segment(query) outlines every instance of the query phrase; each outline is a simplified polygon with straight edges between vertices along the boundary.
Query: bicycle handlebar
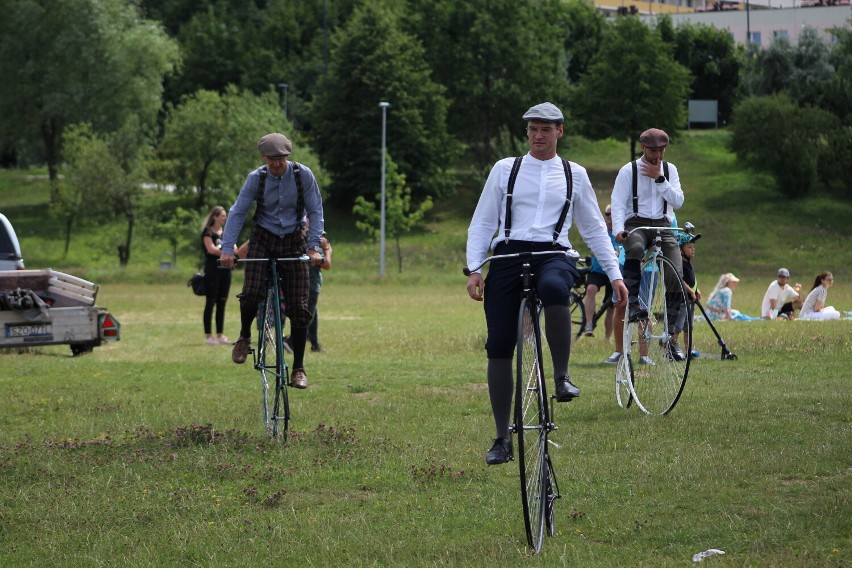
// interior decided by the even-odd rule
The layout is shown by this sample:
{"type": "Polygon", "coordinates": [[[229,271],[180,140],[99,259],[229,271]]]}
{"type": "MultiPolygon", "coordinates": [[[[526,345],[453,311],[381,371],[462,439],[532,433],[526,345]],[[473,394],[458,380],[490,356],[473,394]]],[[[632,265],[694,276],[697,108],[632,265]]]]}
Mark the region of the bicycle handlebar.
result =
{"type": "Polygon", "coordinates": [[[579,258],[579,253],[575,250],[571,249],[567,250],[528,252],[524,252],[499,255],[493,255],[487,258],[479,265],[472,270],[467,267],[462,268],[465,276],[470,276],[470,274],[478,270],[491,261],[494,260],[525,257],[534,256],[559,254],[576,259],[579,258]]]}
{"type": "Polygon", "coordinates": [[[634,232],[638,230],[644,230],[665,231],[685,231],[685,229],[678,227],[661,227],[645,226],[641,226],[633,229],[628,232],[628,236],[634,232]]]}
{"type": "Polygon", "coordinates": [[[279,262],[284,262],[288,261],[295,262],[310,262],[310,258],[306,253],[298,257],[291,257],[273,258],[275,259],[267,258],[239,259],[236,259],[237,262],[268,262],[269,260],[273,260],[279,262]]]}

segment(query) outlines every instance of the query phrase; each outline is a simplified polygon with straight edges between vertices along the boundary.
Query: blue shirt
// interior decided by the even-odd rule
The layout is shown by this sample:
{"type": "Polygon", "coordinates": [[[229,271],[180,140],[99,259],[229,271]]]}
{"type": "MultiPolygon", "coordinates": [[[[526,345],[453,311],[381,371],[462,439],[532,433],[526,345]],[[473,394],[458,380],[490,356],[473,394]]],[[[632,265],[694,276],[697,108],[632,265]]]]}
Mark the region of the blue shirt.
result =
{"type": "MultiPolygon", "coordinates": [[[[292,163],[288,162],[286,172],[280,177],[267,174],[264,191],[264,207],[259,213],[257,224],[264,229],[279,237],[292,233],[304,225],[306,218],[309,222],[307,244],[308,248],[319,245],[324,226],[322,199],[315,176],[307,166],[299,163],[304,194],[305,215],[297,220],[297,188],[292,163]]],[[[222,250],[232,250],[242,228],[246,215],[256,201],[259,187],[260,173],[267,166],[262,166],[249,174],[229,212],[222,239],[222,250]]]]}

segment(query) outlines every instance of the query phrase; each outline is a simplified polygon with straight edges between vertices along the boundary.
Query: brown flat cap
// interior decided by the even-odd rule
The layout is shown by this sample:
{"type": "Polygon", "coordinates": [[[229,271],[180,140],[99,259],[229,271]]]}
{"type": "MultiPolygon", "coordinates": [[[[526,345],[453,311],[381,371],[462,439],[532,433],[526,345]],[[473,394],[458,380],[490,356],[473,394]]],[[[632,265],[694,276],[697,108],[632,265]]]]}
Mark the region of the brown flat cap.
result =
{"type": "Polygon", "coordinates": [[[651,128],[642,133],[639,138],[640,143],[649,148],[662,148],[667,146],[669,142],[669,136],[662,130],[655,128],[651,128]]]}
{"type": "Polygon", "coordinates": [[[268,157],[278,157],[290,155],[292,150],[292,143],[287,137],[279,133],[272,133],[264,136],[260,139],[257,145],[260,155],[268,157]]]}

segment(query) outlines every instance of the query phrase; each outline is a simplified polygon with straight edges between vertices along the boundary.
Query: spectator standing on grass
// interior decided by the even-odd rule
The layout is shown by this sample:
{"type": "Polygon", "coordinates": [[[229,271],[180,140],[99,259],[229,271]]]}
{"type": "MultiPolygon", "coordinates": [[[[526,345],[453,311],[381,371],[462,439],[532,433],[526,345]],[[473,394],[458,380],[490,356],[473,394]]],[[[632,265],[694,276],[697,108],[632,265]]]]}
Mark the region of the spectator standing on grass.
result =
{"type": "Polygon", "coordinates": [[[484,301],[487,330],[486,350],[488,359],[487,379],[497,438],[485,458],[489,465],[502,464],[512,459],[510,428],[511,405],[514,387],[512,365],[517,336],[517,320],[521,298],[521,263],[529,262],[535,275],[534,284],[544,307],[545,333],[551,353],[557,402],[567,402],[580,395],[580,391],[571,381],[569,370],[571,339],[571,323],[568,293],[578,275],[574,260],[566,255],[545,255],[524,259],[505,259],[492,262],[485,282],[478,268],[492,249],[495,255],[544,251],[564,251],[572,249],[567,235],[573,221],[611,279],[618,305],[626,300],[626,291],[594,191],[585,169],[577,164],[562,160],[557,153],[557,144],[564,132],[562,111],[550,102],[531,107],[524,115],[530,151],[517,161],[518,167],[511,199],[507,198],[510,178],[516,158],[504,158],[494,165],[485,184],[469,227],[467,247],[467,264],[471,271],[466,290],[473,300],[484,301]]]}
{"type": "MultiPolygon", "coordinates": [[[[623,272],[625,284],[629,290],[628,321],[634,322],[648,317],[647,310],[640,305],[639,298],[641,279],[641,262],[645,252],[655,239],[655,232],[643,230],[629,232],[641,226],[660,227],[670,227],[673,220],[675,211],[683,205],[684,199],[677,168],[663,159],[669,140],[667,133],[660,129],[652,128],[643,132],[639,137],[642,156],[637,160],[626,164],[619,170],[612,193],[612,225],[616,240],[624,245],[626,256],[623,272]]],[[[662,249],[664,256],[672,262],[678,274],[682,275],[681,256],[675,236],[670,232],[662,232],[662,249]]],[[[673,334],[682,298],[674,279],[669,281],[666,289],[674,291],[665,298],[671,317],[669,333],[673,334]]],[[[668,347],[674,359],[681,360],[685,357],[673,336],[668,347]]]]}
{"type": "Polygon", "coordinates": [[[721,276],[707,302],[706,307],[707,315],[711,321],[726,320],[730,320],[740,313],[731,309],[733,291],[736,289],[737,285],[740,280],[732,273],[726,273],[721,276]]]}
{"type": "MultiPolygon", "coordinates": [[[[293,145],[283,134],[273,133],[262,137],[256,145],[265,164],[249,174],[231,210],[224,230],[223,249],[230,251],[236,242],[248,211],[255,205],[254,226],[249,242],[247,258],[296,257],[307,254],[312,265],[322,264],[320,241],[324,226],[322,199],[315,176],[308,167],[288,160],[293,145]]],[[[304,366],[304,354],[310,317],[308,308],[309,286],[309,267],[299,261],[280,264],[281,285],[286,315],[290,320],[293,343],[293,371],[291,375],[291,385],[296,388],[307,388],[307,376],[304,366]]],[[[241,327],[240,336],[233,346],[232,359],[236,364],[243,364],[246,360],[250,345],[251,332],[259,303],[266,294],[266,266],[262,263],[248,263],[245,269],[244,287],[240,295],[241,327]]],[[[233,254],[223,252],[220,264],[231,269],[236,262],[233,254]]]]}
{"type": "Polygon", "coordinates": [[[201,237],[201,246],[205,261],[204,267],[205,297],[205,305],[203,313],[203,327],[206,338],[205,343],[211,345],[225,344],[231,342],[224,334],[225,308],[231,284],[231,271],[219,268],[219,260],[222,254],[222,243],[223,229],[228,215],[223,206],[215,206],[210,210],[203,223],[201,237]],[[216,336],[212,335],[212,321],[215,308],[215,320],[216,336]]]}
{"type": "Polygon", "coordinates": [[[827,294],[828,289],[832,286],[834,281],[832,273],[825,271],[816,276],[812,289],[805,300],[801,309],[799,319],[806,320],[831,320],[840,318],[840,313],[832,306],[826,306],[827,294]]]}
{"type": "Polygon", "coordinates": [[[791,287],[788,282],[791,274],[787,268],[779,268],[777,275],[777,279],[770,284],[763,298],[761,312],[762,318],[771,320],[776,318],[791,319],[795,318],[795,310],[801,308],[802,304],[801,288],[801,284],[797,283],[791,287]]]}
{"type": "MultiPolygon", "coordinates": [[[[587,275],[587,284],[584,305],[586,326],[584,332],[585,336],[594,337],[594,317],[596,309],[596,294],[603,286],[605,290],[604,300],[612,296],[612,287],[606,272],[598,261],[596,256],[592,255],[590,269],[587,275]]],[[[612,317],[615,309],[610,305],[603,316],[605,324],[605,338],[608,342],[612,336],[613,324],[612,317]]],[[[617,250],[619,246],[612,234],[611,206],[607,205],[604,214],[608,233],[612,242],[613,250],[617,250]]]]}
{"type": "MultiPolygon", "coordinates": [[[[311,322],[308,329],[308,338],[310,342],[312,352],[322,352],[322,348],[318,339],[318,300],[323,282],[322,270],[326,270],[331,268],[331,263],[332,249],[324,231],[321,238],[320,247],[323,252],[323,262],[319,265],[311,265],[310,270],[310,290],[308,304],[308,308],[312,315],[311,322]]],[[[284,337],[284,348],[292,353],[293,347],[293,340],[291,336],[284,337]]]]}

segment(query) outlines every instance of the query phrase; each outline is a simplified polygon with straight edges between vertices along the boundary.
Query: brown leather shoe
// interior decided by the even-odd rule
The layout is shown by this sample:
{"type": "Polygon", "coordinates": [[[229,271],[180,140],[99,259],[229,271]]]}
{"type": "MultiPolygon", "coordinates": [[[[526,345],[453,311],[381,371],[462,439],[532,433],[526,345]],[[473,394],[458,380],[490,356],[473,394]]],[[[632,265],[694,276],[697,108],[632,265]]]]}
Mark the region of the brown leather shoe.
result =
{"type": "Polygon", "coordinates": [[[291,378],[290,386],[300,389],[306,389],[308,385],[307,381],[307,377],[304,368],[300,368],[298,369],[294,369],[291,378]]]}
{"type": "Polygon", "coordinates": [[[234,363],[239,364],[245,363],[250,347],[250,338],[239,337],[239,338],[234,344],[232,352],[232,359],[234,363]]]}

